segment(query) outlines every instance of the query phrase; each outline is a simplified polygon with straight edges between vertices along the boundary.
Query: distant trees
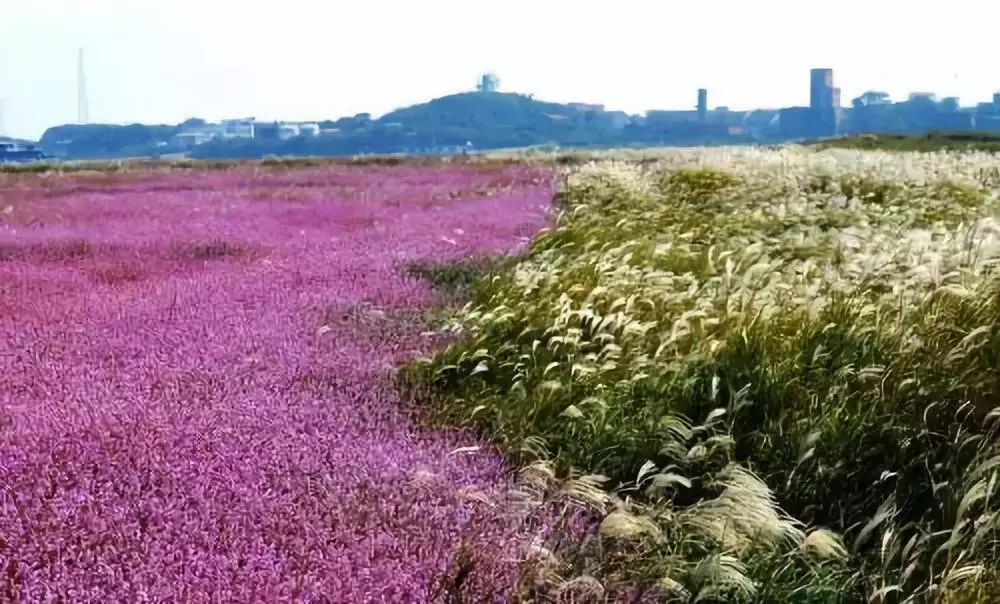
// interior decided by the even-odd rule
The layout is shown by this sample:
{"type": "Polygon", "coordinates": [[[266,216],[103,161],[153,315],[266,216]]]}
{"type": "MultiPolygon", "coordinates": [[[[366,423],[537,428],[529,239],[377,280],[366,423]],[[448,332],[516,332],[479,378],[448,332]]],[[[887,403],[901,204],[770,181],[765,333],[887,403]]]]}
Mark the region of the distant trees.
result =
{"type": "MultiPolygon", "coordinates": [[[[576,106],[538,101],[531,96],[498,92],[456,94],[395,110],[375,120],[369,112],[320,122],[321,135],[280,140],[278,129],[258,122],[257,139],[214,140],[195,147],[191,153],[198,158],[259,158],[271,155],[303,155],[332,156],[364,154],[453,152],[470,144],[475,150],[531,146],[609,147],[630,145],[699,144],[774,142],[802,136],[792,110],[784,111],[778,126],[767,124],[748,127],[736,117],[729,119],[723,111],[707,123],[698,122],[683,112],[664,112],[664,119],[633,119],[623,113],[585,110],[576,106]]],[[[42,138],[40,148],[53,156],[72,158],[106,158],[155,155],[178,150],[168,144],[177,132],[207,125],[204,119],[193,117],[176,126],[163,125],[155,126],[68,125],[49,129],[42,138]]],[[[871,132],[921,133],[930,130],[960,130],[973,128],[972,113],[954,110],[958,100],[950,99],[941,102],[920,96],[903,103],[892,103],[886,93],[870,90],[854,100],[842,123],[842,133],[871,132]]]]}
{"type": "Polygon", "coordinates": [[[203,127],[207,124],[206,120],[200,118],[192,117],[179,124],[178,128],[181,130],[203,127]]]}
{"type": "Polygon", "coordinates": [[[46,131],[39,142],[39,147],[45,152],[54,156],[85,159],[93,158],[124,157],[132,155],[148,155],[155,149],[157,144],[168,141],[178,130],[178,126],[133,124],[124,126],[99,124],[67,125],[51,128],[46,131]]]}

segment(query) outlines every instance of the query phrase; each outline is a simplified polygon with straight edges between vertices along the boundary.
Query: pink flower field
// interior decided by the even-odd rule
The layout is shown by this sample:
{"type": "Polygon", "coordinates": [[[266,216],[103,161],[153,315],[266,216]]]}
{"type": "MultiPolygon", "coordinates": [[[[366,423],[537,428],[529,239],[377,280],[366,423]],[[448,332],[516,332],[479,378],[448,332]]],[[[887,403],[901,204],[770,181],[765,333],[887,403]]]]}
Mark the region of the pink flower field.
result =
{"type": "Polygon", "coordinates": [[[131,602],[426,602],[463,556],[473,556],[473,574],[464,582],[471,602],[503,601],[513,585],[527,529],[488,501],[509,486],[509,474],[499,456],[469,434],[424,428],[388,380],[395,366],[435,345],[420,315],[439,299],[429,285],[406,274],[409,263],[515,250],[545,224],[553,183],[550,174],[531,167],[339,167],[292,170],[165,171],[49,176],[7,176],[0,190],[0,601],[131,602]]]}

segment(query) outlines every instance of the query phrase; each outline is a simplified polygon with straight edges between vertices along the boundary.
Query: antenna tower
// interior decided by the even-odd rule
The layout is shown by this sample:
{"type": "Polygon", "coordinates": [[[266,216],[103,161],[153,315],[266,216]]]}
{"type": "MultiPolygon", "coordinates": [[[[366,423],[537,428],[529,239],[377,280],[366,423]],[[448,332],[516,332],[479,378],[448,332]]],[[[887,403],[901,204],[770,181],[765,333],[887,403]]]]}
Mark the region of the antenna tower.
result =
{"type": "Polygon", "coordinates": [[[89,121],[89,111],[84,63],[84,50],[80,48],[78,54],[78,124],[87,124],[89,121]]]}

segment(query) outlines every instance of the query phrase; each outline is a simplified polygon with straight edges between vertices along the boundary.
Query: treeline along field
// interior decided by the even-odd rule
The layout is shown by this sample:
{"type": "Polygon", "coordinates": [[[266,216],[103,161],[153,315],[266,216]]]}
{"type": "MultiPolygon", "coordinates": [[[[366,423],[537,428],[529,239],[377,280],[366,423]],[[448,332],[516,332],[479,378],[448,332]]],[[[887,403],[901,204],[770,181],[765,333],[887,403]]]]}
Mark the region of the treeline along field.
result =
{"type": "Polygon", "coordinates": [[[658,594],[669,601],[764,602],[994,602],[1000,599],[1000,300],[999,174],[995,157],[984,153],[895,154],[842,151],[721,149],[669,152],[657,163],[602,162],[573,169],[556,201],[557,224],[537,237],[521,262],[492,270],[472,286],[472,300],[451,327],[460,337],[444,353],[406,368],[409,383],[431,388],[433,407],[448,421],[469,422],[500,441],[523,465],[542,463],[558,477],[602,476],[606,497],[589,498],[603,518],[596,538],[556,552],[553,583],[533,590],[588,586],[589,594],[658,594]]]}

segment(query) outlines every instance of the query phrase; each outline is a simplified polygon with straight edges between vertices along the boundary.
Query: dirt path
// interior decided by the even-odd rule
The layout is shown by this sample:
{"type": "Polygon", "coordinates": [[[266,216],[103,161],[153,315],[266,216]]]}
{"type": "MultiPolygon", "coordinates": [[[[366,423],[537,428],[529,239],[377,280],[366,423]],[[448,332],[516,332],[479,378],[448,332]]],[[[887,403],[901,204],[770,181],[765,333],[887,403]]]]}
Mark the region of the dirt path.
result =
{"type": "Polygon", "coordinates": [[[434,584],[452,565],[463,542],[477,554],[477,597],[503,596],[516,570],[511,558],[520,537],[515,524],[476,500],[505,488],[501,461],[493,453],[450,454],[474,443],[467,435],[430,433],[416,427],[385,379],[397,362],[432,345],[413,315],[433,305],[433,292],[398,269],[412,260],[512,249],[542,226],[551,188],[547,176],[525,168],[477,170],[455,168],[317,171],[256,175],[244,172],[168,175],[30,189],[0,227],[0,574],[0,600],[132,601],[219,602],[424,602],[434,584]]]}

